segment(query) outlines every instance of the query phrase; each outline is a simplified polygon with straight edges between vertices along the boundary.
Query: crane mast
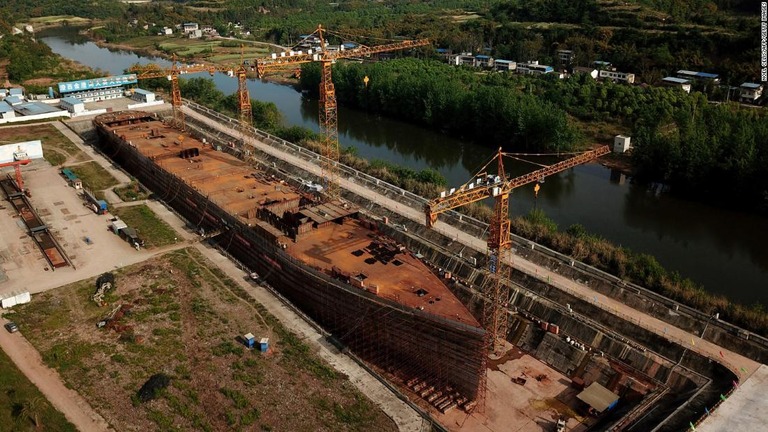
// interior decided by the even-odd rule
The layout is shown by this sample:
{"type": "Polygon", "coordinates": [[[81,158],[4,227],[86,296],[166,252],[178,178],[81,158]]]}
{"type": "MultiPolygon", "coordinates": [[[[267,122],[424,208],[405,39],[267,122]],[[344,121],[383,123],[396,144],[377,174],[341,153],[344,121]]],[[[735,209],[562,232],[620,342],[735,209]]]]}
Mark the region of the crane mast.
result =
{"type": "Polygon", "coordinates": [[[182,97],[179,85],[178,77],[182,74],[202,72],[208,72],[212,77],[215,72],[223,72],[230,76],[236,76],[238,81],[239,121],[241,133],[245,137],[252,120],[252,110],[249,92],[247,88],[247,72],[241,60],[240,65],[221,66],[210,64],[204,64],[188,65],[184,67],[179,67],[174,54],[172,66],[168,69],[155,64],[131,67],[129,71],[137,74],[137,80],[166,77],[171,81],[171,99],[174,125],[182,131],[186,129],[185,117],[181,108],[182,104],[182,97]]]}
{"type": "Polygon", "coordinates": [[[309,36],[316,35],[320,40],[320,51],[291,51],[287,53],[273,54],[269,57],[257,59],[255,67],[259,78],[264,77],[268,71],[295,67],[300,64],[314,62],[319,62],[321,66],[321,80],[319,88],[319,122],[323,138],[321,143],[322,165],[322,176],[325,182],[327,195],[334,199],[340,197],[340,188],[338,183],[339,175],[338,167],[340,154],[337,124],[337,102],[335,88],[332,79],[332,64],[339,59],[370,56],[374,54],[418,47],[428,45],[429,41],[425,39],[417,40],[408,40],[371,47],[362,45],[349,49],[334,51],[329,50],[324,35],[326,31],[320,24],[316,31],[309,36]]]}
{"type": "Polygon", "coordinates": [[[507,179],[502,159],[506,154],[499,149],[497,153],[470,182],[448,192],[443,192],[440,197],[430,200],[425,206],[426,225],[431,228],[436,222],[439,214],[456,208],[488,198],[495,198],[493,217],[490,222],[487,244],[488,271],[491,275],[491,283],[486,292],[487,299],[483,304],[483,321],[489,335],[488,348],[496,352],[503,347],[508,327],[508,315],[507,308],[510,298],[509,280],[511,269],[509,253],[511,249],[509,209],[509,195],[515,188],[531,183],[540,181],[545,177],[551,175],[610,153],[608,145],[589,151],[518,177],[507,179]],[[483,171],[495,160],[498,164],[496,174],[489,174],[483,171]]]}

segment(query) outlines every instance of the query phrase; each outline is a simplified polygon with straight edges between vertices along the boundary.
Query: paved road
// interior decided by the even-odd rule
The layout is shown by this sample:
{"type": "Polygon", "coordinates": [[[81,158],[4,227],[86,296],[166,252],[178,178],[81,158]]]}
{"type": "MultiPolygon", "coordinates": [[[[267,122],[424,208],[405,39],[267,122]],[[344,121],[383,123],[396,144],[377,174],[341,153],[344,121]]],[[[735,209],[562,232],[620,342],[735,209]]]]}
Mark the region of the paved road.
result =
{"type": "MultiPolygon", "coordinates": [[[[22,335],[23,330],[18,333],[11,334],[3,330],[0,331],[0,347],[6,353],[22,372],[61,413],[82,432],[101,431],[112,431],[107,422],[76,392],[66,387],[57,371],[47,367],[43,362],[39,353],[22,335]]],[[[2,319],[0,323],[5,324],[8,320],[2,319]]]]}
{"type": "MultiPolygon", "coordinates": [[[[718,346],[686,331],[625,305],[620,302],[597,293],[588,287],[535,264],[515,254],[511,259],[511,264],[514,269],[548,282],[552,285],[593,303],[611,313],[636,323],[641,327],[667,337],[693,351],[722,363],[738,375],[743,382],[759,367],[760,363],[718,346]]],[[[359,184],[352,182],[345,178],[340,178],[340,185],[347,190],[420,223],[424,220],[423,212],[381,195],[359,184]]],[[[260,150],[316,175],[321,176],[321,167],[300,158],[291,153],[285,152],[250,137],[247,141],[260,150]]],[[[475,237],[443,222],[438,221],[433,228],[442,234],[478,251],[486,251],[486,240],[475,237]]],[[[182,107],[187,115],[235,136],[241,136],[238,132],[202,115],[187,107],[182,107]]]]}

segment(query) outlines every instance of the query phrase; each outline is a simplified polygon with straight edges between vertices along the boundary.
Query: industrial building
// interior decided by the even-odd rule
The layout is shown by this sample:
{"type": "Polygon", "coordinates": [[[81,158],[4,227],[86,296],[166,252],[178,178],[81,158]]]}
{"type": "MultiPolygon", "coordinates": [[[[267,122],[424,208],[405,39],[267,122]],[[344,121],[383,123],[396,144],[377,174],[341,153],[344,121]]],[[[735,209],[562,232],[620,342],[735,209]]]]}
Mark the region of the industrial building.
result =
{"type": "Polygon", "coordinates": [[[71,96],[67,96],[69,97],[62,98],[60,102],[60,106],[64,109],[73,114],[77,114],[85,112],[85,107],[84,103],[80,100],[71,96]]]}
{"type": "Polygon", "coordinates": [[[681,78],[671,77],[666,77],[662,79],[662,85],[672,87],[676,87],[680,88],[687,93],[690,93],[691,89],[691,85],[690,81],[681,78]]]}
{"type": "Polygon", "coordinates": [[[156,101],[156,97],[155,93],[144,89],[137,88],[132,91],[131,98],[141,103],[150,103],[156,101]]]}
{"type": "Polygon", "coordinates": [[[137,83],[137,74],[125,74],[127,75],[112,76],[100,78],[58,83],[58,91],[64,97],[72,96],[83,102],[91,102],[118,98],[123,96],[123,87],[137,83]]]}

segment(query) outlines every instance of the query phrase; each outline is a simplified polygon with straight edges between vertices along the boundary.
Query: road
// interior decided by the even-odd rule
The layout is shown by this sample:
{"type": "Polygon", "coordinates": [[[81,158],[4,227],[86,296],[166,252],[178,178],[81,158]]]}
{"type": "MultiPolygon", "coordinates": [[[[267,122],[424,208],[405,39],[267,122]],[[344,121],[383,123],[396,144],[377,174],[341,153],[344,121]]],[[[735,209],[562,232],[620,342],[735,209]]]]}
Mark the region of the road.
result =
{"type": "MultiPolygon", "coordinates": [[[[0,331],[0,347],[11,359],[25,376],[34,384],[56,409],[63,413],[67,420],[76,426],[80,432],[103,431],[112,431],[107,422],[76,392],[66,387],[57,371],[45,366],[39,353],[23,336],[23,328],[17,333],[10,334],[4,330],[0,331]]],[[[0,323],[5,324],[8,320],[2,319],[0,323]]]]}
{"type": "MultiPolygon", "coordinates": [[[[510,259],[513,268],[528,275],[545,281],[554,286],[586,301],[591,302],[612,314],[635,323],[642,328],[652,331],[682,345],[692,351],[724,364],[744,381],[756,371],[761,364],[757,362],[702,339],[698,336],[632,308],[618,301],[597,293],[587,286],[537,265],[518,255],[513,255],[510,259]]],[[[422,210],[413,208],[381,195],[359,184],[350,181],[345,178],[339,178],[340,186],[366,199],[419,223],[423,223],[424,216],[422,210]]],[[[285,161],[317,176],[321,176],[321,167],[287,152],[278,149],[249,136],[248,143],[262,151],[285,161]]],[[[443,222],[438,221],[433,228],[442,234],[478,251],[486,251],[486,241],[471,235],[443,222]]],[[[219,123],[185,106],[183,109],[186,115],[235,136],[241,136],[238,132],[219,123]]]]}

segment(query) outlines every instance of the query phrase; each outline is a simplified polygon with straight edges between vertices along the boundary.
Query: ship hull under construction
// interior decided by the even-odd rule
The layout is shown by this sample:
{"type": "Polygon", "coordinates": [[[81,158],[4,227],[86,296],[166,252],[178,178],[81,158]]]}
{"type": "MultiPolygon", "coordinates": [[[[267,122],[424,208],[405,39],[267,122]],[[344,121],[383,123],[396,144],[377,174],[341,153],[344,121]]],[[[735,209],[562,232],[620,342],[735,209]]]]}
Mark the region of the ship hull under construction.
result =
{"type": "MultiPolygon", "coordinates": [[[[387,295],[371,284],[362,290],[364,275],[354,270],[352,276],[337,268],[343,260],[332,254],[349,243],[360,240],[368,244],[376,231],[376,222],[359,217],[354,223],[317,220],[315,224],[342,239],[332,245],[327,237],[312,243],[312,233],[298,234],[307,224],[299,225],[292,242],[281,243],[274,240],[287,230],[261,217],[248,220],[228,209],[191,179],[186,178],[160,157],[150,155],[142,146],[160,134],[155,130],[169,127],[146,112],[100,114],[94,121],[100,136],[99,144],[103,152],[155,193],[156,197],[170,206],[200,232],[215,233],[220,246],[264,280],[358,356],[412,387],[440,389],[445,395],[452,391],[459,406],[478,399],[482,387],[485,364],[484,345],[485,331],[443,284],[441,288],[428,288],[441,294],[420,306],[414,302],[426,300],[425,290],[412,297],[403,292],[387,295]],[[438,313],[429,313],[432,306],[445,308],[438,313]],[[131,131],[151,131],[131,136],[131,131]],[[296,249],[303,244],[309,244],[305,250],[296,249]]],[[[394,250],[395,261],[382,269],[383,278],[393,274],[394,265],[403,272],[415,272],[412,281],[427,276],[440,280],[427,267],[406,251],[394,250]]],[[[198,143],[200,148],[189,161],[189,165],[200,164],[203,156],[236,165],[244,163],[233,156],[210,149],[210,145],[179,135],[176,145],[183,139],[182,155],[198,143]]],[[[343,207],[338,206],[303,213],[317,219],[343,207]]],[[[362,254],[363,246],[354,246],[350,260],[362,254]]],[[[385,247],[372,244],[366,251],[390,251],[385,247]]],[[[376,278],[375,270],[370,270],[370,281],[376,278]]],[[[372,264],[370,256],[364,263],[372,264]]],[[[278,185],[273,189],[290,187],[278,185]]]]}

